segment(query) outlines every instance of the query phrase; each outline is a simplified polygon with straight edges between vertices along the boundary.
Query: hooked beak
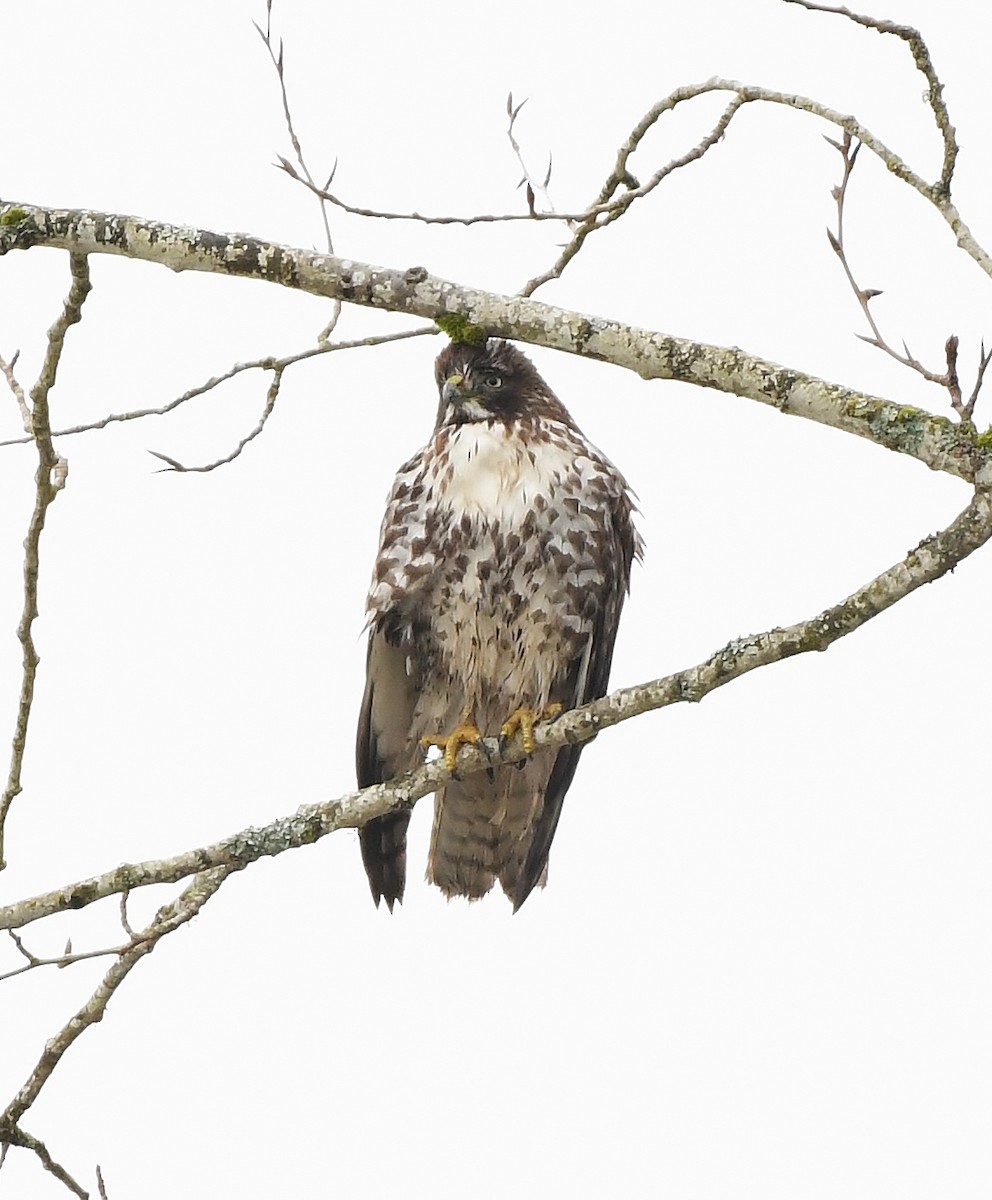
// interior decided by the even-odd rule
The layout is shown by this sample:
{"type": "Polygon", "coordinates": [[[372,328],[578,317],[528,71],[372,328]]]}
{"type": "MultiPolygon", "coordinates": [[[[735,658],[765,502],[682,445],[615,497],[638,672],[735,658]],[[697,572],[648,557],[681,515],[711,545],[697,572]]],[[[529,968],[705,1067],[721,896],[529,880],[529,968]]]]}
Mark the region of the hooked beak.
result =
{"type": "Polygon", "coordinates": [[[462,389],[464,381],[464,375],[456,373],[448,377],[445,381],[442,388],[442,399],[445,405],[457,403],[466,397],[462,389]]]}

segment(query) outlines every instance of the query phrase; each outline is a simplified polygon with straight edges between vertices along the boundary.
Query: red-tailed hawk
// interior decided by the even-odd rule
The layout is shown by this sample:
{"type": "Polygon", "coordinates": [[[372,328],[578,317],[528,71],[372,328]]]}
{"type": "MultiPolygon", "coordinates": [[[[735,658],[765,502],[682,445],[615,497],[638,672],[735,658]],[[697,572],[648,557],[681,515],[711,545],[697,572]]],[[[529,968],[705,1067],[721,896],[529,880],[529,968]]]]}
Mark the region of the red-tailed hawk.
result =
{"type": "MultiPolygon", "coordinates": [[[[370,594],[367,678],[357,737],[358,782],[363,787],[411,770],[423,761],[423,743],[443,746],[450,767],[461,745],[484,736],[520,731],[530,749],[534,722],[604,696],[633,557],[641,552],[627,483],[613,465],[589,443],[527,357],[505,340],[478,345],[449,344],[434,367],[441,400],[432,439],[400,468],[388,500],[370,594]]],[[[582,747],[568,746],[557,750],[537,750],[524,762],[449,781],[437,792],[427,875],[447,896],[482,897],[498,879],[516,910],[545,878],[549,850],[582,747]]],[[[384,897],[390,909],[404,894],[408,813],[395,813],[368,823],[360,833],[363,860],[376,904],[384,897]]]]}

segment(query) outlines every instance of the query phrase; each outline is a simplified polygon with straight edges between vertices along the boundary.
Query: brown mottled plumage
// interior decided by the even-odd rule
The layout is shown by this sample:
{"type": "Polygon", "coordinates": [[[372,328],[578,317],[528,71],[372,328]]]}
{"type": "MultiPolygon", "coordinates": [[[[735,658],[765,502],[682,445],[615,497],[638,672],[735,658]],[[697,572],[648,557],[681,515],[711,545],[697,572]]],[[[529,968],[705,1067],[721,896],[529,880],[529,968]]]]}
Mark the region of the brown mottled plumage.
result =
{"type": "MultiPolygon", "coordinates": [[[[632,560],[640,550],[627,483],[612,464],[588,442],[528,358],[505,340],[478,346],[451,344],[438,356],[435,373],[441,399],[434,432],[429,443],[401,467],[389,496],[368,604],[370,630],[365,694],[358,728],[357,759],[359,785],[366,786],[412,769],[422,761],[421,737],[450,733],[468,713],[483,736],[496,735],[509,715],[523,705],[539,715],[553,704],[569,709],[604,695],[632,560]]],[[[568,746],[558,750],[538,750],[518,769],[510,766],[448,782],[437,794],[427,876],[448,896],[482,897],[497,879],[516,909],[545,878],[550,846],[582,747],[568,746]]],[[[397,813],[371,822],[361,830],[362,855],[374,898],[392,905],[403,897],[408,813],[397,813]]]]}

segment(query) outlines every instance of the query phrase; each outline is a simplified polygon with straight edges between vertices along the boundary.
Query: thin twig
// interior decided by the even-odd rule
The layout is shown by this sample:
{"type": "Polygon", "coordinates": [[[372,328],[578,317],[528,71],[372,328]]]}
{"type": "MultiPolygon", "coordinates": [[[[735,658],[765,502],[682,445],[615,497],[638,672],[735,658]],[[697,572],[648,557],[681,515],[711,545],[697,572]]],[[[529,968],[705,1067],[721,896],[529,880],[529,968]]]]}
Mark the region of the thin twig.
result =
{"type": "Polygon", "coordinates": [[[856,281],[846,253],[844,221],[847,192],[860,146],[846,130],[841,140],[825,139],[841,153],[843,164],[842,182],[833,188],[832,193],[837,209],[837,234],[828,229],[827,237],[841,264],[849,284],[857,299],[871,330],[871,336],[858,335],[861,340],[881,350],[900,363],[916,371],[929,382],[947,386],[948,378],[946,374],[937,374],[927,369],[905,347],[905,354],[895,350],[884,338],[870,308],[870,301],[883,293],[877,289],[864,289],[856,281]]]}
{"type": "MultiPolygon", "coordinates": [[[[329,203],[350,215],[380,220],[406,221],[430,225],[449,226],[453,225],[466,226],[519,222],[550,221],[572,224],[597,214],[592,209],[576,213],[544,212],[471,214],[467,215],[439,214],[431,215],[413,211],[403,212],[377,209],[350,204],[334,193],[318,188],[317,193],[329,203]]],[[[603,205],[599,212],[609,212],[612,205],[603,205]]],[[[301,183],[309,187],[305,180],[300,179],[301,183]]]]}
{"type": "MultiPolygon", "coordinates": [[[[701,157],[722,138],[733,117],[746,101],[737,95],[730,103],[715,126],[696,146],[657,170],[644,185],[639,185],[626,168],[629,151],[621,151],[618,163],[601,192],[598,201],[590,207],[588,216],[577,224],[572,236],[551,268],[529,280],[521,290],[520,295],[530,297],[542,285],[559,277],[581,249],[588,236],[621,218],[635,201],[649,195],[669,175],[701,157]],[[611,199],[616,187],[621,185],[626,189],[617,200],[611,199]]],[[[672,109],[685,97],[670,98],[672,109]]],[[[638,145],[647,129],[637,135],[634,145],[638,145]]]]}
{"type": "Polygon", "coordinates": [[[120,954],[118,961],[111,966],[89,999],[47,1043],[38,1062],[14,1098],[0,1116],[0,1140],[6,1131],[16,1127],[23,1115],[34,1102],[67,1050],[88,1027],[102,1019],[109,1000],[128,974],[140,960],[153,950],[161,938],[192,919],[215,893],[230,873],[229,867],[222,867],[198,872],[179,897],[160,908],[149,925],[138,934],[139,939],[120,954]]]}
{"type": "Polygon", "coordinates": [[[91,288],[88,261],[84,254],[70,253],[69,258],[72,283],[60,315],[48,332],[48,345],[38,379],[30,394],[31,434],[37,448],[38,466],[35,475],[35,501],[24,544],[23,588],[24,601],[17,633],[22,649],[22,674],[7,783],[0,800],[0,871],[4,866],[4,834],[6,818],[13,800],[22,790],[21,776],[39,657],[33,639],[33,624],[38,614],[38,585],[40,541],[49,507],[66,482],[67,462],[57,454],[53,446],[49,410],[49,394],[55,383],[68,329],[81,319],[82,307],[91,288]]]}
{"type": "Polygon", "coordinates": [[[532,218],[537,215],[536,199],[540,197],[544,205],[544,213],[551,215],[556,214],[555,206],[550,196],[549,187],[552,173],[553,159],[549,152],[548,164],[542,181],[538,182],[525,161],[521,147],[515,136],[514,129],[520,113],[527,102],[526,98],[518,104],[514,105],[512,91],[507,96],[506,109],[508,119],[507,136],[523,175],[519,187],[525,184],[528,214],[532,218]]]}
{"type": "MultiPolygon", "coordinates": [[[[113,423],[133,421],[150,416],[166,415],[190,400],[205,394],[243,372],[256,370],[267,371],[284,370],[293,364],[336,351],[375,346],[410,338],[438,334],[438,328],[432,324],[408,330],[333,343],[321,344],[281,358],[269,356],[236,364],[221,374],[213,377],[162,406],[111,414],[96,421],[54,431],[52,437],[63,437],[103,429],[113,423]]],[[[0,448],[27,443],[31,438],[19,438],[0,441],[0,448]]]]}
{"type": "Polygon", "coordinates": [[[17,1122],[4,1123],[0,1118],[0,1136],[5,1154],[7,1145],[12,1145],[32,1151],[38,1158],[44,1168],[67,1187],[71,1192],[82,1200],[88,1200],[89,1194],[51,1155],[44,1142],[23,1130],[17,1122]]]}
{"type": "Polygon", "coordinates": [[[125,890],[120,897],[119,912],[120,922],[129,939],[133,942],[137,936],[130,923],[127,912],[127,906],[129,898],[129,892],[125,890]]]}
{"type": "Polygon", "coordinates": [[[205,465],[193,466],[186,466],[161,452],[148,451],[154,456],[167,464],[167,469],[174,472],[205,473],[231,462],[239,456],[247,445],[261,433],[274,408],[281,387],[283,368],[276,368],[267,392],[266,401],[262,414],[253,429],[239,441],[235,448],[228,454],[205,465]]]}
{"type": "Polygon", "coordinates": [[[883,293],[878,289],[861,287],[855,277],[846,251],[845,240],[845,210],[849,186],[860,146],[846,129],[840,142],[831,138],[825,138],[841,155],[843,166],[841,182],[832,189],[837,211],[836,233],[828,229],[827,236],[870,328],[871,336],[857,334],[861,340],[885,353],[897,362],[913,370],[926,380],[946,389],[949,393],[951,406],[962,420],[971,421],[984,375],[985,354],[983,345],[977,379],[971,397],[967,403],[963,401],[957,366],[959,341],[953,334],[945,342],[945,371],[937,372],[925,367],[911,352],[904,341],[902,351],[894,348],[884,337],[871,309],[871,302],[883,293]]]}
{"type": "MultiPolygon", "coordinates": [[[[277,53],[274,44],[272,29],[272,0],[266,0],[266,27],[264,32],[257,22],[253,23],[265,46],[277,75],[285,123],[292,147],[302,176],[297,171],[283,156],[279,156],[279,166],[292,177],[304,181],[318,198],[328,254],[335,254],[326,200],[318,187],[306,162],[299,137],[296,132],[291,110],[285,76],[285,60],[283,39],[279,39],[277,53]]],[[[318,343],[326,342],[337,325],[342,308],[340,300],[333,300],[332,305],[332,315],[318,337],[318,343]]],[[[336,161],[323,187],[329,187],[335,175],[337,166],[336,161]]]]}
{"type": "Polygon", "coordinates": [[[983,339],[980,345],[978,368],[976,374],[976,380],[970,396],[961,413],[962,419],[971,422],[977,400],[984,382],[985,372],[992,358],[992,348],[987,353],[983,339]]]}
{"type": "Polygon", "coordinates": [[[27,961],[24,966],[0,974],[0,983],[38,968],[50,966],[64,968],[75,963],[100,957],[122,955],[138,938],[138,934],[128,944],[87,952],[69,952],[55,957],[41,958],[27,951],[13,930],[7,930],[8,934],[15,940],[18,948],[27,961]]]}
{"type": "Polygon", "coordinates": [[[23,428],[28,436],[25,440],[31,440],[32,421],[30,408],[27,402],[23,388],[18,381],[14,372],[20,353],[19,349],[14,354],[9,363],[0,356],[0,368],[17,403],[21,414],[23,428]]]}
{"type": "Polygon", "coordinates": [[[937,186],[947,197],[949,194],[959,148],[956,141],[956,133],[951,123],[943,96],[943,86],[936,72],[927,46],[920,32],[911,26],[900,25],[890,21],[856,13],[844,6],[832,6],[816,3],[812,0],[785,0],[808,10],[843,16],[854,22],[883,34],[893,35],[907,42],[917,67],[927,80],[926,97],[943,141],[944,151],[941,175],[937,186]]]}

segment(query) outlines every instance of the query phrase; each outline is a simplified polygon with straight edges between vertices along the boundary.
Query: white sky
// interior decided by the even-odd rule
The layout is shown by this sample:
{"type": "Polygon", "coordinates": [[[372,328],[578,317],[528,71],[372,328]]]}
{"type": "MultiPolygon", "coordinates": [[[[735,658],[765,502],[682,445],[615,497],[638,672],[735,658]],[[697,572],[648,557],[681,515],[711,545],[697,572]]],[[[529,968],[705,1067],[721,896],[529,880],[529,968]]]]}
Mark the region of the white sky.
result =
{"type": "MultiPolygon", "coordinates": [[[[101,1163],[111,1200],[219,1194],[474,1197],[987,1197],[990,1168],[992,806],[983,762],[991,557],[986,551],[829,651],[754,673],[694,707],[671,708],[613,730],[585,753],[553,848],[550,885],[513,918],[503,897],[449,905],[423,882],[430,800],[414,816],[407,901],[394,918],[373,909],[353,832],[251,867],[136,968],[98,1025],[72,1048],[23,1124],[86,1184],[101,1163]]],[[[435,412],[432,366],[440,338],[328,357],[290,370],[269,428],[233,465],[208,475],[157,474],[149,448],[195,464],[228,452],[261,412],[267,379],[246,376],[171,415],[62,441],[71,474],[45,529],[38,645],[42,658],[22,794],[9,819],[2,902],[132,861],[179,852],[349,789],[364,664],[363,605],[385,495],[396,467],[427,437],[435,412]]],[[[276,9],[298,127],[316,174],[340,160],[335,186],[353,204],[454,213],[516,209],[518,171],[504,134],[506,92],[529,99],[517,130],[538,174],[552,149],[556,203],[577,210],[595,195],[622,138],[650,104],[677,86],[718,74],[804,93],[858,116],[917,169],[934,178],[941,150],[906,47],[841,20],[769,2],[539,7],[510,0],[484,22],[471,6],[382,4],[350,7],[280,0],[276,9]]],[[[638,490],[647,549],[620,632],[612,683],[635,683],[697,662],[731,638],[810,616],[884,569],[966,506],[967,487],[877,448],[747,403],[535,349],[541,372],[638,490]]],[[[3,198],[105,209],[321,247],[317,205],[270,164],[287,149],[274,74],[251,24],[262,3],[11,5],[3,15],[3,198]]],[[[856,339],[861,317],[825,238],[839,162],[815,118],[751,106],[721,145],[595,239],[544,300],[746,350],[897,400],[946,411],[945,397],[856,339]]],[[[97,258],[83,325],[71,331],[52,405],[57,426],[164,402],[241,359],[305,349],[328,318],[327,302],[249,283],[97,258]]],[[[890,338],[939,368],[945,336],[958,332],[969,372],[991,327],[988,284],[939,219],[864,154],[847,211],[852,259],[890,338]]],[[[548,224],[446,230],[333,217],[338,252],[510,293],[552,260],[560,234],[548,224]]],[[[989,246],[988,16],[962,1],[893,0],[880,14],[924,28],[962,144],[956,203],[989,246]]],[[[25,976],[0,988],[0,1095],[5,1103],[107,966],[99,961],[25,976]]],[[[0,350],[30,383],[69,278],[64,254],[37,250],[0,261],[0,350]]],[[[33,451],[0,450],[0,737],[12,729],[19,669],[20,549],[32,503],[33,451]]],[[[36,954],[109,945],[120,936],[114,903],[28,929],[36,954]]],[[[633,166],[641,177],[698,140],[723,105],[704,103],[664,125],[633,166]]],[[[66,1194],[25,1151],[10,1152],[0,1194],[41,1199],[66,1194]]],[[[349,309],[338,327],[344,337],[410,326],[409,319],[349,309]]],[[[176,889],[157,889],[132,901],[135,925],[176,889]]],[[[0,406],[0,437],[19,432],[14,401],[0,406]]]]}

